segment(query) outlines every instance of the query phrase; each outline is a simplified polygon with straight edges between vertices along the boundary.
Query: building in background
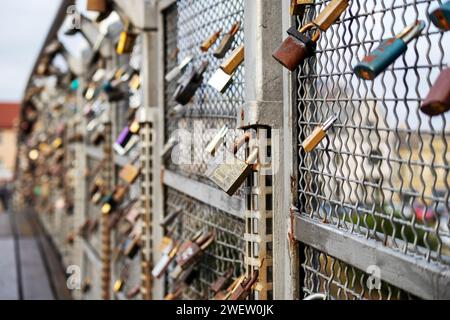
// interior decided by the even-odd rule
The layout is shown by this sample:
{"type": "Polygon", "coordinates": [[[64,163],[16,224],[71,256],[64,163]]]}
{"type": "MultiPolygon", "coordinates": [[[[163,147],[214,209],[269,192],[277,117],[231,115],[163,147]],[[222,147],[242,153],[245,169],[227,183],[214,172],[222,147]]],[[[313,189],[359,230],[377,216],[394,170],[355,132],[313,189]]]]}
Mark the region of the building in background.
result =
{"type": "Polygon", "coordinates": [[[0,103],[0,183],[11,180],[13,176],[17,145],[17,133],[16,129],[19,118],[19,113],[20,103],[0,103]]]}

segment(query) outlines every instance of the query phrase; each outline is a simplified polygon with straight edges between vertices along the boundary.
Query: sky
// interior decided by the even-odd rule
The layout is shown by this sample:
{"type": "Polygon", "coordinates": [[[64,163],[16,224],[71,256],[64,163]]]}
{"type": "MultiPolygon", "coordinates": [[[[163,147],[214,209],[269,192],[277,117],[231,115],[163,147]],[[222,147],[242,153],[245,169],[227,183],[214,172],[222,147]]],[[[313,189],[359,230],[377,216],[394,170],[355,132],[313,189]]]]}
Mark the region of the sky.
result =
{"type": "Polygon", "coordinates": [[[56,12],[62,0],[2,0],[0,7],[0,68],[1,72],[0,81],[0,101],[21,101],[25,86],[48,31],[55,16],[56,12]]]}

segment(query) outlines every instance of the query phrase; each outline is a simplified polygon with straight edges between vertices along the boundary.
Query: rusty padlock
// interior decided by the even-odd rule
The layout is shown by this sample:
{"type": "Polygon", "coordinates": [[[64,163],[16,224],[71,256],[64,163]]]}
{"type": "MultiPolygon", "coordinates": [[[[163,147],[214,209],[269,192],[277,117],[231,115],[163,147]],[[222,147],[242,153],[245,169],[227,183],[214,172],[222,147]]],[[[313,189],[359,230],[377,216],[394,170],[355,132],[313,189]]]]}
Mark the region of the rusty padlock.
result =
{"type": "Polygon", "coordinates": [[[442,71],[434,84],[425,100],[421,106],[421,111],[427,115],[434,116],[442,114],[450,110],[450,67],[442,71]]]}
{"type": "Polygon", "coordinates": [[[434,25],[442,30],[446,31],[450,30],[450,1],[448,1],[444,4],[442,4],[436,9],[435,9],[429,13],[429,16],[434,25]]]}
{"type": "Polygon", "coordinates": [[[244,300],[248,297],[254,284],[257,282],[259,276],[259,272],[258,271],[254,271],[253,275],[250,277],[243,277],[241,281],[236,285],[229,296],[227,300],[233,301],[244,300]]]}
{"type": "Polygon", "coordinates": [[[276,60],[290,71],[294,71],[304,60],[314,55],[317,41],[319,40],[321,33],[329,29],[347,8],[349,5],[349,0],[332,0],[322,12],[317,17],[313,22],[307,24],[299,29],[292,27],[286,32],[290,35],[288,37],[273,55],[276,60]],[[311,38],[305,33],[308,31],[314,31],[314,32],[311,38]]]}

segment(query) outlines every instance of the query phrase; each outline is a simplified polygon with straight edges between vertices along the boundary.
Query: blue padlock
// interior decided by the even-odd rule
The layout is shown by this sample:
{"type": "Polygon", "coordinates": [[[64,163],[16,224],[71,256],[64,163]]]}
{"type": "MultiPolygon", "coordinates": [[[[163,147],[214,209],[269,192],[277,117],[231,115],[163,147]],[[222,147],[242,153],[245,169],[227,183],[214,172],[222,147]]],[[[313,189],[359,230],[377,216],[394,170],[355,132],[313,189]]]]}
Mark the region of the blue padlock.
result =
{"type": "Polygon", "coordinates": [[[403,30],[402,32],[394,38],[383,41],[378,48],[363,59],[354,69],[355,74],[360,78],[366,80],[373,80],[407,50],[407,44],[420,34],[426,26],[424,21],[418,20],[412,25],[403,30]]]}
{"type": "Polygon", "coordinates": [[[447,3],[441,5],[436,9],[430,12],[429,15],[430,20],[432,21],[435,26],[441,29],[446,31],[450,30],[450,1],[445,2],[447,3]]]}

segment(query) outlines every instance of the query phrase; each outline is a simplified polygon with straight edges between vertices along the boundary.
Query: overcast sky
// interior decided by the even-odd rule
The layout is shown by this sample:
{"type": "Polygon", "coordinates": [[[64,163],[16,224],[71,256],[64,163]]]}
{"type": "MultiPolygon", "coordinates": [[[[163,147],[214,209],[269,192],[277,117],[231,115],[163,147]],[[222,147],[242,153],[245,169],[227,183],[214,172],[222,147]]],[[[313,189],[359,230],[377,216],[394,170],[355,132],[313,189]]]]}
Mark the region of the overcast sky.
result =
{"type": "Polygon", "coordinates": [[[36,58],[60,4],[62,0],[2,0],[0,6],[0,101],[20,101],[22,97],[23,91],[31,70],[35,62],[36,58]]]}

